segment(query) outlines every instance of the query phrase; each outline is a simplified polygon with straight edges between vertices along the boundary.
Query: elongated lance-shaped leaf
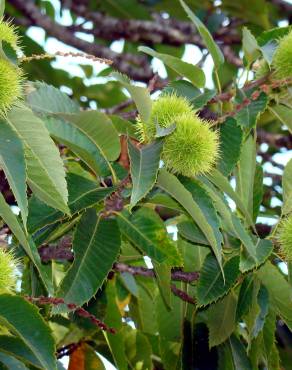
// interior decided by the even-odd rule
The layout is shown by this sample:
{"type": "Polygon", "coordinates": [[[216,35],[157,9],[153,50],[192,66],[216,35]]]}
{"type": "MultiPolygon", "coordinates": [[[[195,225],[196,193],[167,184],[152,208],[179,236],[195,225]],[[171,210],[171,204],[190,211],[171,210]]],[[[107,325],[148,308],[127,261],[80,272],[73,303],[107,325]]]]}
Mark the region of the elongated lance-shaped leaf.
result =
{"type": "Polygon", "coordinates": [[[106,176],[110,175],[111,168],[107,160],[102,155],[100,151],[96,146],[96,144],[77,127],[73,125],[69,124],[64,120],[60,118],[52,117],[44,118],[44,122],[51,136],[60,143],[65,145],[69,148],[98,176],[106,176]]]}
{"type": "Polygon", "coordinates": [[[147,194],[152,188],[156,180],[159,167],[160,155],[162,150],[163,144],[163,140],[158,140],[151,144],[141,148],[136,148],[128,139],[128,145],[129,155],[130,161],[131,175],[133,186],[131,197],[131,208],[135,206],[138,202],[140,200],[147,195],[147,194]]]}
{"type": "MultiPolygon", "coordinates": [[[[72,173],[68,173],[67,178],[69,196],[68,199],[68,205],[72,216],[81,211],[92,206],[102,200],[109,195],[115,190],[115,187],[99,187],[97,182],[93,181],[72,173]]],[[[44,203],[34,196],[32,196],[29,201],[29,203],[28,232],[33,233],[43,227],[57,222],[65,217],[65,214],[55,209],[48,206],[44,203]]]]}
{"type": "Polygon", "coordinates": [[[218,370],[252,370],[252,366],[246,352],[246,350],[242,342],[233,334],[224,344],[219,347],[219,366],[218,370]]]}
{"type": "Polygon", "coordinates": [[[223,238],[220,229],[220,224],[218,216],[212,200],[211,198],[200,182],[196,180],[184,177],[180,179],[183,185],[191,194],[194,201],[199,207],[201,211],[207,220],[212,229],[218,245],[223,245],[223,238]]]}
{"type": "Polygon", "coordinates": [[[288,107],[282,104],[277,105],[272,107],[269,107],[268,110],[273,113],[274,116],[281,122],[285,125],[287,126],[287,127],[291,134],[292,132],[292,124],[291,117],[292,111],[291,107],[288,107]]]}
{"type": "Polygon", "coordinates": [[[258,259],[256,246],[253,241],[250,235],[243,225],[240,220],[235,213],[231,212],[231,211],[223,195],[205,178],[200,179],[204,182],[205,189],[214,202],[214,205],[218,212],[221,216],[221,220],[225,229],[232,235],[238,238],[242,243],[245,249],[245,255],[251,265],[255,266],[261,263],[261,258],[258,259]]]}
{"type": "Polygon", "coordinates": [[[282,181],[283,191],[283,201],[282,212],[284,215],[290,213],[292,210],[292,160],[290,160],[287,164],[284,170],[282,181]]]}
{"type": "Polygon", "coordinates": [[[63,92],[59,89],[53,86],[47,84],[43,82],[37,82],[33,84],[36,85],[36,90],[32,91],[27,97],[27,101],[32,110],[38,113],[44,114],[57,113],[75,113],[79,111],[78,105],[63,92]]]}
{"type": "Polygon", "coordinates": [[[139,113],[143,122],[148,122],[150,117],[152,102],[149,91],[147,88],[132,85],[129,80],[128,77],[120,73],[116,72],[115,72],[110,75],[113,77],[117,80],[127,89],[135,103],[137,107],[139,113]]]}
{"type": "Polygon", "coordinates": [[[122,370],[128,370],[128,364],[126,355],[125,350],[125,346],[123,328],[122,318],[121,311],[119,308],[117,299],[117,291],[115,278],[107,282],[105,291],[107,307],[106,306],[105,323],[109,326],[115,328],[116,332],[114,335],[104,332],[106,338],[108,343],[117,369],[122,370]]]}
{"type": "Polygon", "coordinates": [[[59,116],[82,132],[91,142],[95,145],[96,149],[103,158],[107,164],[111,171],[113,176],[115,176],[110,161],[115,161],[119,157],[121,148],[119,136],[117,132],[109,118],[104,114],[100,112],[96,111],[84,111],[77,114],[62,114],[59,116]]]}
{"type": "Polygon", "coordinates": [[[234,168],[240,156],[241,147],[243,138],[243,133],[241,129],[238,125],[235,119],[229,116],[224,123],[220,125],[220,156],[219,160],[217,164],[217,168],[223,175],[227,176],[234,168]]]}
{"type": "Polygon", "coordinates": [[[277,267],[273,265],[268,261],[258,270],[257,274],[259,278],[267,289],[269,294],[269,297],[272,307],[283,320],[290,329],[292,329],[292,313],[291,309],[292,303],[292,295],[291,286],[277,267]]]}
{"type": "Polygon", "coordinates": [[[207,175],[208,179],[223,192],[227,194],[236,204],[236,205],[242,214],[244,215],[249,226],[254,226],[253,224],[253,220],[247,209],[245,205],[239,196],[233,189],[228,180],[225,176],[218,171],[219,170],[214,169],[209,175],[207,175]]]}
{"type": "Polygon", "coordinates": [[[159,59],[166,65],[170,68],[177,72],[180,76],[188,78],[193,84],[195,86],[200,88],[205,86],[205,75],[202,69],[192,64],[183,61],[176,57],[167,54],[159,53],[152,49],[148,47],[140,46],[138,50],[150,55],[159,59]]]}
{"type": "Polygon", "coordinates": [[[218,262],[222,270],[221,241],[216,237],[217,230],[214,230],[206,216],[198,204],[193,198],[192,195],[175,176],[169,173],[163,168],[159,173],[157,181],[158,186],[162,189],[168,193],[180,203],[186,210],[191,216],[195,222],[199,227],[202,231],[212,248],[218,262]]]}
{"type": "MultiPolygon", "coordinates": [[[[180,363],[180,356],[176,355],[180,352],[182,344],[182,338],[183,312],[184,306],[182,300],[175,296],[172,297],[173,306],[172,310],[168,310],[160,294],[158,294],[156,298],[156,303],[155,308],[157,324],[159,336],[159,344],[161,357],[164,365],[166,369],[173,370],[179,368],[178,364],[180,363]]],[[[181,284],[176,284],[180,289],[181,284]]]]}
{"type": "Polygon", "coordinates": [[[28,366],[27,368],[24,364],[14,357],[0,352],[0,366],[1,370],[17,369],[18,370],[28,370],[28,366]]]}
{"type": "Polygon", "coordinates": [[[35,306],[29,303],[21,297],[15,295],[3,294],[0,297],[0,316],[1,322],[20,338],[31,351],[42,366],[43,369],[56,370],[55,348],[54,341],[49,328],[35,306]]]}
{"type": "Polygon", "coordinates": [[[181,266],[182,262],[181,257],[175,245],[168,235],[164,224],[156,212],[149,208],[143,207],[131,215],[126,211],[119,213],[117,219],[121,232],[144,254],[148,256],[158,263],[166,262],[172,266],[181,266]]]}
{"type": "Polygon", "coordinates": [[[218,345],[224,342],[232,333],[234,331],[236,322],[235,321],[236,314],[237,298],[234,292],[230,291],[231,292],[220,301],[215,304],[210,306],[206,311],[207,319],[207,325],[209,329],[209,346],[210,348],[218,345]]]}
{"type": "Polygon", "coordinates": [[[20,209],[22,218],[25,229],[26,229],[26,225],[28,213],[28,205],[26,191],[26,175],[24,151],[23,145],[20,139],[7,123],[0,119],[0,166],[3,169],[16,200],[17,204],[20,209]]]}
{"type": "Polygon", "coordinates": [[[73,241],[74,261],[61,283],[57,293],[58,296],[64,298],[66,303],[73,303],[81,305],[88,301],[97,291],[101,286],[117,257],[120,249],[120,235],[118,227],[114,219],[105,219],[97,215],[96,210],[91,208],[85,212],[77,226],[73,241]]]}
{"type": "Polygon", "coordinates": [[[11,355],[16,358],[25,363],[28,364],[32,365],[38,368],[42,368],[42,365],[33,353],[27,346],[24,342],[23,340],[18,337],[10,335],[0,335],[0,351],[4,353],[5,354],[11,355]]]}
{"type": "Polygon", "coordinates": [[[209,31],[203,23],[191,10],[185,3],[183,0],[179,0],[182,6],[192,22],[194,23],[197,29],[205,43],[207,48],[209,51],[213,59],[216,69],[218,69],[224,62],[224,56],[220,49],[213,39],[213,38],[209,31]]]}
{"type": "Polygon", "coordinates": [[[227,294],[228,292],[235,283],[237,279],[240,274],[239,267],[239,257],[237,256],[231,258],[223,263],[223,268],[224,270],[225,282],[221,273],[220,268],[216,260],[213,255],[208,255],[205,260],[201,269],[200,276],[197,287],[197,294],[196,298],[199,306],[204,306],[216,301],[221,297],[227,294]]]}
{"type": "Polygon", "coordinates": [[[54,289],[53,288],[52,282],[44,266],[42,266],[39,254],[35,245],[31,237],[26,235],[23,230],[22,226],[19,222],[17,218],[9,206],[6,202],[2,194],[0,194],[0,216],[8,226],[16,238],[20,243],[24,249],[26,253],[32,261],[37,269],[44,284],[49,293],[53,294],[54,289]]]}
{"type": "Polygon", "coordinates": [[[68,194],[64,167],[57,148],[50,136],[42,121],[32,113],[30,109],[24,106],[19,106],[12,109],[7,116],[7,122],[16,132],[24,144],[26,151],[26,159],[29,184],[34,192],[44,201],[53,207],[61,210],[66,213],[70,213],[67,206],[68,194]]]}

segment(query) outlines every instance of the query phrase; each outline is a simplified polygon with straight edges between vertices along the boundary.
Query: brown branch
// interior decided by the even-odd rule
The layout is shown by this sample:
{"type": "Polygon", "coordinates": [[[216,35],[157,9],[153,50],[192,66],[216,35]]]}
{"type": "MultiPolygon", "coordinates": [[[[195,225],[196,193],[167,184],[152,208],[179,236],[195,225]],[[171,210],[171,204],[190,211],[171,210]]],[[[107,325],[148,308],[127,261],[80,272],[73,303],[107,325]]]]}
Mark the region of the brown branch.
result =
{"type": "Polygon", "coordinates": [[[67,309],[74,312],[74,313],[83,318],[89,319],[91,322],[102,330],[107,331],[113,334],[117,333],[115,329],[108,326],[103,322],[95,317],[94,315],[87,311],[82,307],[77,306],[75,303],[66,303],[63,298],[39,296],[39,297],[26,296],[25,299],[32,303],[43,305],[52,305],[54,306],[63,305],[67,306],[67,309]]]}
{"type": "MultiPolygon", "coordinates": [[[[201,49],[205,49],[206,47],[196,29],[194,25],[190,22],[183,22],[172,18],[168,19],[164,19],[158,14],[154,13],[154,21],[137,20],[133,19],[120,19],[111,17],[98,12],[88,11],[87,7],[79,4],[73,3],[70,8],[77,14],[93,22],[94,26],[92,30],[85,29],[79,26],[74,25],[70,29],[75,32],[77,31],[92,34],[99,38],[110,40],[124,39],[134,42],[138,42],[146,44],[165,44],[174,46],[178,46],[186,44],[193,44],[197,46],[201,49]]],[[[235,66],[240,67],[243,65],[242,61],[229,46],[235,44],[240,44],[241,40],[237,33],[235,35],[232,28],[238,24],[234,24],[221,28],[213,35],[215,40],[224,45],[223,52],[227,61],[235,66]]]]}
{"type": "Polygon", "coordinates": [[[278,0],[269,0],[271,3],[277,7],[290,18],[292,17],[292,4],[287,2],[288,1],[278,0]]]}
{"type": "MultiPolygon", "coordinates": [[[[93,34],[97,37],[110,40],[125,39],[133,42],[152,43],[161,43],[176,46],[189,43],[197,45],[201,48],[206,48],[194,25],[190,22],[185,22],[174,19],[164,19],[158,14],[153,14],[156,20],[150,21],[131,19],[121,19],[112,17],[101,13],[88,10],[86,6],[74,3],[69,8],[78,15],[92,22],[96,26],[91,30],[87,30],[79,26],[74,25],[69,28],[75,32],[88,32],[93,34]]],[[[240,44],[240,36],[230,34],[230,27],[222,27],[214,36],[215,39],[224,40],[224,44],[240,44]]]]}
{"type": "MultiPolygon", "coordinates": [[[[71,249],[72,245],[71,236],[65,236],[61,240],[57,246],[45,245],[41,246],[38,251],[43,262],[49,262],[47,261],[58,259],[73,260],[74,256],[71,249]]],[[[155,271],[141,266],[134,266],[123,263],[118,262],[114,264],[113,269],[117,272],[127,272],[133,275],[138,275],[148,277],[155,277],[155,271]]],[[[187,283],[193,282],[199,279],[199,272],[186,272],[179,270],[173,270],[171,273],[171,279],[175,281],[183,281],[187,283]]]]}
{"type": "Polygon", "coordinates": [[[179,289],[173,284],[171,286],[171,290],[173,294],[177,296],[182,300],[191,304],[195,305],[195,300],[185,292],[183,290],[179,289]]]}
{"type": "MultiPolygon", "coordinates": [[[[155,277],[155,272],[153,269],[149,269],[141,266],[133,266],[122,263],[115,263],[114,268],[115,271],[120,272],[127,272],[133,275],[136,275],[148,277],[155,277]]],[[[175,270],[171,272],[171,279],[175,281],[183,281],[187,283],[190,283],[195,281],[199,279],[199,273],[197,272],[186,272],[178,270],[175,270]]]]}
{"type": "Polygon", "coordinates": [[[66,44],[70,45],[86,53],[94,55],[100,58],[108,59],[113,61],[113,66],[115,67],[135,80],[143,81],[147,81],[154,76],[147,59],[144,55],[139,55],[128,53],[119,54],[104,46],[82,40],[74,35],[68,28],[52,21],[52,19],[41,13],[37,6],[36,6],[32,0],[8,0],[12,5],[31,21],[31,23],[44,29],[49,35],[58,39],[66,44]]]}
{"type": "Polygon", "coordinates": [[[288,132],[287,135],[282,135],[280,134],[267,132],[261,129],[257,129],[257,141],[260,143],[266,143],[271,146],[278,148],[284,147],[291,151],[292,148],[292,135],[288,132]]]}

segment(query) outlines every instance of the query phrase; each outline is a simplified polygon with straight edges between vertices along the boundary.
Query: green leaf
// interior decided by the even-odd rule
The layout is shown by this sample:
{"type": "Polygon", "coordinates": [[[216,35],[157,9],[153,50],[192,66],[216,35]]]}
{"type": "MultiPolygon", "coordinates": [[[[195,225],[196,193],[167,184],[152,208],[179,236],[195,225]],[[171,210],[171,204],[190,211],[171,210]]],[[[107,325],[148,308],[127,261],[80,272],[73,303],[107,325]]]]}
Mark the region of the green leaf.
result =
{"type": "Polygon", "coordinates": [[[230,117],[224,123],[220,125],[220,158],[217,165],[218,170],[225,176],[229,175],[234,168],[236,164],[239,159],[240,154],[243,135],[241,128],[237,124],[236,120],[230,117]]]}
{"type": "Polygon", "coordinates": [[[248,66],[249,65],[255,61],[260,55],[259,46],[256,39],[251,32],[250,32],[248,28],[244,27],[243,26],[242,35],[243,33],[242,41],[243,49],[245,57],[248,62],[248,66]]]}
{"type": "Polygon", "coordinates": [[[269,41],[269,42],[262,46],[260,49],[264,58],[270,67],[272,65],[273,59],[274,54],[278,46],[278,42],[276,41],[269,41]]]}
{"type": "Polygon", "coordinates": [[[184,264],[183,263],[184,271],[189,272],[200,271],[204,261],[206,257],[210,252],[209,248],[201,247],[202,246],[192,244],[186,241],[179,237],[177,242],[179,250],[183,258],[184,264]]]}
{"type": "Polygon", "coordinates": [[[5,7],[5,0],[0,0],[0,17],[2,17],[4,13],[5,7]]]}
{"type": "Polygon", "coordinates": [[[181,266],[182,263],[181,258],[173,242],[168,236],[163,222],[157,214],[156,212],[148,208],[143,207],[131,215],[126,210],[118,214],[118,222],[121,232],[138,248],[145,254],[159,263],[166,262],[172,266],[181,266]]]}
{"type": "Polygon", "coordinates": [[[175,296],[173,296],[173,306],[172,310],[168,310],[159,294],[156,299],[156,315],[158,328],[159,338],[160,355],[165,368],[171,370],[176,370],[180,361],[180,357],[179,355],[182,344],[182,332],[183,310],[184,306],[182,300],[175,296]]]}
{"type": "Polygon", "coordinates": [[[269,310],[269,295],[267,289],[263,286],[261,286],[257,296],[258,303],[260,310],[259,314],[256,319],[255,324],[253,328],[252,335],[252,337],[256,338],[263,328],[265,323],[265,320],[269,310]]]}
{"type": "Polygon", "coordinates": [[[61,283],[58,290],[57,295],[65,300],[66,303],[73,303],[81,305],[88,301],[97,291],[101,287],[118,255],[120,248],[120,237],[118,228],[115,220],[111,219],[104,219],[100,216],[98,217],[95,210],[91,208],[84,213],[78,225],[73,239],[74,261],[61,283]]]}
{"type": "MultiPolygon", "coordinates": [[[[240,219],[236,215],[235,213],[232,213],[225,200],[208,181],[205,180],[205,187],[208,193],[213,200],[216,208],[221,215],[223,224],[226,230],[232,235],[238,238],[242,243],[245,249],[247,256],[251,259],[250,264],[252,260],[257,265],[256,252],[256,247],[250,235],[247,231],[242,224],[240,219]]],[[[227,184],[233,192],[233,190],[227,181],[227,184]]],[[[225,181],[224,176],[222,181],[225,181]]],[[[238,195],[234,192],[235,196],[238,195]]],[[[241,201],[239,197],[240,203],[241,201]]]]}
{"type": "MultiPolygon", "coordinates": [[[[238,219],[234,214],[232,214],[231,219],[236,236],[239,238],[245,248],[244,251],[246,253],[246,257],[249,261],[250,265],[253,261],[255,267],[257,264],[256,251],[256,247],[251,237],[247,232],[240,221],[239,217],[238,219]]],[[[241,269],[244,269],[244,266],[239,265],[241,269]]]]}
{"type": "Polygon", "coordinates": [[[106,162],[109,168],[113,169],[108,161],[115,161],[119,157],[121,148],[118,134],[112,123],[108,117],[104,114],[100,112],[96,111],[84,111],[77,114],[61,114],[60,116],[80,131],[94,144],[96,149],[106,162]]]}
{"type": "Polygon", "coordinates": [[[150,344],[147,338],[141,331],[137,330],[133,330],[128,327],[123,330],[125,344],[126,354],[129,362],[133,369],[148,370],[153,368],[152,361],[151,356],[152,358],[152,349],[150,344]]]}
{"type": "Polygon", "coordinates": [[[237,256],[230,259],[224,262],[222,267],[224,271],[225,281],[224,280],[218,264],[216,260],[212,255],[208,255],[205,260],[200,273],[200,276],[197,287],[197,302],[199,306],[205,306],[211,303],[217,301],[221,297],[228,293],[228,292],[232,287],[235,283],[240,273],[239,270],[239,259],[237,256]]]}
{"type": "Polygon", "coordinates": [[[287,26],[285,27],[278,27],[270,29],[261,33],[259,37],[257,37],[258,44],[261,46],[263,46],[269,42],[270,41],[276,40],[276,41],[288,34],[291,30],[292,28],[291,26],[287,26]]]}
{"type": "Polygon", "coordinates": [[[156,277],[157,283],[161,296],[163,299],[165,304],[168,309],[171,309],[172,304],[171,281],[171,267],[169,264],[165,263],[156,263],[154,262],[153,264],[156,277]]]}
{"type": "Polygon", "coordinates": [[[260,206],[262,202],[264,193],[263,184],[263,169],[261,165],[257,163],[256,166],[254,179],[253,194],[253,219],[255,223],[260,210],[260,206]]]}
{"type": "Polygon", "coordinates": [[[135,317],[139,330],[143,331],[143,333],[152,335],[156,335],[158,330],[157,328],[156,315],[154,308],[153,310],[154,304],[154,297],[157,292],[157,285],[151,280],[147,279],[146,283],[141,284],[141,281],[138,281],[139,285],[138,286],[138,298],[134,304],[134,300],[130,301],[131,314],[135,317]]]}
{"type": "Polygon", "coordinates": [[[278,269],[268,261],[265,265],[261,267],[257,273],[259,278],[268,291],[271,304],[273,308],[277,313],[283,320],[291,330],[292,328],[292,313],[291,309],[292,301],[292,293],[290,285],[278,269]]]}
{"type": "Polygon", "coordinates": [[[211,174],[207,175],[207,178],[216,186],[223,192],[227,194],[236,204],[236,205],[242,214],[244,215],[249,226],[253,226],[253,221],[245,205],[239,196],[233,189],[228,180],[225,176],[218,171],[219,170],[214,169],[211,174]]]}
{"type": "Polygon", "coordinates": [[[28,213],[28,205],[26,193],[26,171],[25,164],[24,151],[23,146],[21,141],[13,130],[1,119],[0,122],[0,167],[3,169],[21,212],[21,214],[24,226],[26,229],[26,225],[28,213]]]}
{"type": "Polygon", "coordinates": [[[6,326],[15,334],[20,337],[25,344],[31,351],[38,360],[44,369],[56,369],[55,350],[54,342],[49,329],[44,320],[38,312],[37,308],[26,301],[22,297],[5,294],[0,295],[0,321],[6,326]]]}
{"type": "Polygon", "coordinates": [[[109,348],[111,352],[115,362],[117,369],[122,370],[128,370],[128,365],[127,361],[125,344],[124,339],[123,327],[121,314],[118,306],[117,297],[117,292],[116,288],[115,279],[107,281],[106,288],[106,304],[107,302],[105,319],[104,320],[107,325],[113,328],[115,328],[116,332],[115,334],[104,332],[106,339],[109,344],[109,348]]]}
{"type": "Polygon", "coordinates": [[[287,127],[291,134],[292,132],[292,123],[291,119],[292,109],[282,104],[279,104],[268,108],[270,112],[272,112],[275,117],[282,123],[287,126],[287,127]]]}
{"type": "MultiPolygon", "coordinates": [[[[69,196],[68,197],[68,206],[72,216],[84,209],[85,209],[99,202],[112,193],[116,189],[113,187],[106,187],[108,188],[99,187],[97,182],[89,180],[81,176],[72,173],[68,173],[67,178],[69,196]]],[[[60,220],[66,217],[62,212],[48,206],[32,195],[29,201],[29,206],[28,229],[31,234],[47,225],[55,223],[60,220]]]]}
{"type": "Polygon", "coordinates": [[[23,142],[26,150],[26,159],[29,185],[39,198],[51,206],[55,208],[59,209],[65,213],[69,212],[67,205],[68,194],[64,167],[57,148],[51,138],[42,121],[33,114],[31,110],[23,106],[18,106],[11,109],[7,116],[7,121],[23,142]]]}
{"type": "Polygon", "coordinates": [[[163,144],[163,140],[156,141],[149,145],[145,146],[141,148],[136,148],[128,139],[128,146],[130,162],[130,169],[133,186],[131,196],[131,201],[130,205],[132,209],[141,199],[145,197],[152,188],[156,180],[159,167],[160,155],[162,150],[163,144]]]}
{"type": "Polygon", "coordinates": [[[191,100],[192,105],[194,108],[195,109],[199,109],[204,107],[216,94],[217,93],[213,90],[205,90],[205,92],[204,93],[199,95],[191,100]]]}
{"type": "Polygon", "coordinates": [[[0,363],[4,365],[5,367],[5,369],[14,370],[14,369],[21,370],[28,370],[28,368],[21,362],[15,358],[6,354],[4,356],[4,354],[0,352],[0,363]]]}
{"type": "Polygon", "coordinates": [[[155,138],[161,138],[169,135],[173,132],[175,131],[176,127],[176,123],[174,123],[167,127],[161,127],[157,122],[156,127],[156,131],[155,138]]]}
{"type": "Polygon", "coordinates": [[[27,237],[23,230],[23,229],[17,218],[9,206],[6,202],[2,194],[0,194],[0,215],[9,228],[16,238],[20,243],[24,249],[26,253],[32,261],[36,267],[45,286],[49,293],[53,294],[53,286],[50,278],[47,272],[42,265],[37,249],[31,237],[27,237]]]}
{"type": "Polygon", "coordinates": [[[208,214],[211,209],[208,209],[208,202],[207,197],[203,195],[207,205],[206,209],[200,208],[203,207],[201,203],[197,203],[192,195],[175,176],[169,173],[165,170],[161,170],[159,173],[157,183],[159,187],[168,193],[180,203],[186,210],[191,216],[196,223],[204,234],[211,246],[219,264],[221,267],[221,238],[218,232],[217,228],[210,224],[207,218],[208,214]]]}
{"type": "Polygon", "coordinates": [[[250,135],[245,142],[242,147],[241,153],[240,160],[237,167],[236,176],[236,192],[240,197],[245,207],[249,213],[250,218],[253,218],[253,195],[254,181],[256,166],[256,144],[255,139],[250,135]]]}
{"type": "Polygon", "coordinates": [[[243,345],[239,339],[234,335],[232,335],[224,345],[224,351],[228,353],[232,356],[231,359],[231,363],[233,367],[220,368],[220,370],[222,369],[227,370],[252,370],[252,367],[249,359],[246,353],[246,351],[243,345]]]}
{"type": "Polygon", "coordinates": [[[150,117],[151,112],[152,102],[148,89],[143,87],[131,85],[129,78],[121,73],[115,72],[110,75],[113,77],[117,80],[127,89],[135,103],[137,107],[139,113],[143,122],[148,122],[150,117]]]}
{"type": "Polygon", "coordinates": [[[146,202],[150,204],[155,204],[155,205],[170,209],[181,213],[184,213],[184,209],[181,207],[179,203],[178,203],[172,198],[167,194],[160,192],[155,192],[154,195],[149,198],[147,198],[146,202]]]}
{"type": "Polygon", "coordinates": [[[136,124],[126,120],[116,115],[111,115],[109,116],[114,126],[118,133],[123,135],[128,136],[137,140],[139,140],[139,135],[138,131],[137,126],[136,124]]]}
{"type": "Polygon", "coordinates": [[[285,215],[291,212],[292,210],[292,160],[290,160],[287,164],[284,170],[282,181],[283,191],[283,200],[282,213],[285,215]]]}
{"type": "Polygon", "coordinates": [[[254,248],[255,250],[255,258],[254,258],[244,250],[241,251],[240,260],[240,271],[244,273],[255,268],[264,263],[271,254],[273,250],[273,245],[271,241],[270,240],[258,239],[256,245],[251,247],[253,251],[254,248]]]}
{"type": "Polygon", "coordinates": [[[178,73],[180,76],[188,78],[192,82],[194,86],[200,88],[205,86],[205,75],[202,69],[192,64],[183,61],[176,57],[166,54],[159,53],[152,49],[148,47],[140,46],[138,50],[159,59],[166,65],[178,73]]]}
{"type": "Polygon", "coordinates": [[[179,0],[182,6],[192,22],[194,23],[197,29],[205,43],[207,48],[209,51],[213,59],[216,69],[218,69],[224,62],[224,56],[220,49],[213,39],[212,36],[209,31],[199,18],[195,16],[195,15],[191,10],[185,3],[183,0],[179,0]]]}
{"type": "Polygon", "coordinates": [[[181,236],[186,239],[194,243],[206,245],[210,245],[208,241],[202,232],[194,222],[187,219],[180,221],[177,225],[178,231],[181,236]]]}
{"type": "Polygon", "coordinates": [[[96,175],[101,176],[107,176],[110,174],[111,168],[107,160],[102,155],[99,149],[93,141],[85,134],[79,128],[69,124],[65,120],[61,119],[57,119],[54,117],[50,117],[43,120],[46,126],[46,127],[52,137],[60,143],[65,145],[73,151],[96,175]]]}
{"type": "Polygon", "coordinates": [[[55,113],[75,113],[79,111],[78,105],[64,93],[59,90],[53,86],[38,82],[35,90],[27,96],[27,101],[32,110],[38,113],[46,114],[55,113]]]}
{"type": "Polygon", "coordinates": [[[253,128],[256,124],[259,117],[261,113],[265,111],[266,107],[267,107],[268,99],[267,95],[263,92],[261,92],[258,98],[254,100],[251,96],[253,91],[246,92],[242,90],[238,90],[237,95],[235,101],[236,104],[242,104],[245,99],[250,99],[250,103],[245,106],[236,113],[235,118],[241,127],[246,128],[253,128]]]}
{"type": "Polygon", "coordinates": [[[217,245],[222,245],[223,241],[222,235],[220,231],[220,224],[217,213],[212,200],[200,182],[196,180],[192,180],[188,178],[181,178],[181,182],[186,189],[191,193],[193,199],[198,206],[205,217],[208,221],[208,222],[211,227],[217,242],[217,245]]]}
{"type": "Polygon", "coordinates": [[[235,329],[235,322],[237,302],[237,298],[232,291],[220,301],[210,306],[206,312],[207,318],[207,325],[209,329],[209,347],[211,348],[220,344],[224,342],[232,333],[235,329]]]}
{"type": "Polygon", "coordinates": [[[252,275],[247,275],[243,281],[240,287],[236,315],[236,321],[238,321],[247,313],[250,306],[251,306],[253,294],[254,286],[254,280],[252,275]]]}
{"type": "Polygon", "coordinates": [[[2,352],[8,355],[11,355],[21,361],[39,368],[39,367],[43,367],[39,361],[35,356],[31,350],[26,345],[23,341],[23,340],[17,337],[10,335],[0,335],[0,352],[2,352]]]}

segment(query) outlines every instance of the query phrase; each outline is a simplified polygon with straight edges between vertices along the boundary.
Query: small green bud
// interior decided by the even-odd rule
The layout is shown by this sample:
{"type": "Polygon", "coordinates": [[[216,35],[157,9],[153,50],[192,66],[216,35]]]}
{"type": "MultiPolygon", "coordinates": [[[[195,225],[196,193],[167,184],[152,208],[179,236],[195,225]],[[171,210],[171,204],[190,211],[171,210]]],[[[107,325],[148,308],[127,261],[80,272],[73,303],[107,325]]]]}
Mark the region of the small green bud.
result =
{"type": "Polygon", "coordinates": [[[3,59],[0,59],[0,113],[5,113],[21,95],[22,91],[22,87],[23,77],[22,70],[15,66],[7,60],[3,59]]]}
{"type": "Polygon", "coordinates": [[[256,66],[255,71],[256,80],[257,79],[259,79],[265,76],[270,73],[270,69],[268,63],[263,59],[261,60],[260,60],[256,66]]]}
{"type": "Polygon", "coordinates": [[[190,113],[188,112],[175,117],[176,128],[174,132],[165,138],[162,156],[163,161],[168,169],[175,173],[181,174],[185,176],[191,176],[208,173],[214,165],[219,155],[219,140],[218,133],[210,129],[210,124],[206,121],[198,117],[195,112],[190,113]]]}
{"type": "Polygon", "coordinates": [[[173,124],[176,116],[188,112],[192,112],[192,107],[190,103],[186,98],[178,96],[174,94],[169,94],[161,97],[153,102],[149,123],[142,122],[138,117],[137,124],[141,142],[150,142],[154,140],[156,132],[157,124],[160,126],[165,128],[173,124]]]}
{"type": "Polygon", "coordinates": [[[16,286],[17,276],[16,277],[17,261],[12,252],[5,251],[2,247],[0,250],[0,294],[6,292],[10,293],[14,291],[16,286]]]}
{"type": "Polygon", "coordinates": [[[289,33],[280,39],[279,44],[274,54],[272,62],[272,65],[275,71],[275,74],[276,78],[281,79],[292,77],[292,31],[289,32],[289,33]]]}
{"type": "Polygon", "coordinates": [[[292,261],[292,214],[291,214],[279,225],[278,238],[280,244],[280,248],[284,258],[288,261],[292,261]]]}

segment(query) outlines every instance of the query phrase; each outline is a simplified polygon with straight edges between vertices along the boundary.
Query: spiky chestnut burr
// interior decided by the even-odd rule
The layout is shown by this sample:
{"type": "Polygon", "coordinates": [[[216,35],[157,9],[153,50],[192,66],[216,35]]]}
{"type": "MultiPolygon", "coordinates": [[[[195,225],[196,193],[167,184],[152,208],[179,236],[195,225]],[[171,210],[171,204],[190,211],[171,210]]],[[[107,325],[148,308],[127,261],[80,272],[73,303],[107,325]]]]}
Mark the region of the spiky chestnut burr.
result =
{"type": "Polygon", "coordinates": [[[272,65],[275,71],[275,77],[279,79],[283,79],[285,78],[292,77],[292,31],[289,32],[289,33],[280,39],[278,46],[274,54],[272,62],[272,65]]]}

